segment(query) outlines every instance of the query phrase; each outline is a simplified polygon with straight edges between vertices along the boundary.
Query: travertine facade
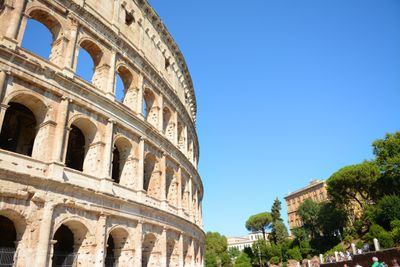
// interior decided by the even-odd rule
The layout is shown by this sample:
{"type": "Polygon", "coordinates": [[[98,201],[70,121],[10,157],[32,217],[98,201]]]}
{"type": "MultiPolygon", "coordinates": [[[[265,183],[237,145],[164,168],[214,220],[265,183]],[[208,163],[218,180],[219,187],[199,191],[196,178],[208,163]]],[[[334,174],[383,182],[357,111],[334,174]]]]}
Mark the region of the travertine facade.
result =
{"type": "Polygon", "coordinates": [[[195,127],[196,115],[196,101],[190,75],[182,54],[158,16],[145,0],[0,0],[0,229],[0,253],[13,255],[14,266],[88,266],[143,266],[164,267],[203,266],[205,236],[203,231],[201,206],[203,195],[203,187],[197,168],[199,149],[195,127]],[[21,47],[28,20],[36,20],[48,28],[53,38],[49,58],[45,59],[21,47]],[[82,48],[93,58],[94,68],[92,81],[88,82],[76,75],[76,68],[82,48]],[[122,79],[124,88],[122,101],[116,100],[116,75],[122,79]]]}
{"type": "Polygon", "coordinates": [[[309,185],[285,196],[286,206],[287,204],[288,220],[290,230],[297,228],[302,226],[302,222],[300,218],[297,213],[298,208],[307,198],[315,202],[322,202],[327,200],[328,198],[325,181],[319,180],[312,180],[309,185]]]}

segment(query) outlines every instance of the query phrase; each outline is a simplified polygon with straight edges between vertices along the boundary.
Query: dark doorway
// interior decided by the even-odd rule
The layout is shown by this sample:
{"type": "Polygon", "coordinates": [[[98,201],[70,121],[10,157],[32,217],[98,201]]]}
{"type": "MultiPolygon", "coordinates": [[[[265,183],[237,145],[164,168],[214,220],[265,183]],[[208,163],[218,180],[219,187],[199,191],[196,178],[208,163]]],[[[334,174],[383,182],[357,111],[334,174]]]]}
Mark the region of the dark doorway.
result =
{"type": "Polygon", "coordinates": [[[57,241],[54,245],[53,261],[52,266],[55,267],[66,267],[73,266],[75,260],[74,247],[74,236],[71,230],[65,225],[61,225],[55,234],[53,240],[57,241]]]}
{"type": "Polygon", "coordinates": [[[105,267],[114,267],[115,261],[116,260],[115,257],[114,252],[115,246],[113,238],[110,234],[107,243],[107,247],[105,263],[105,267]]]}
{"type": "Polygon", "coordinates": [[[17,233],[16,235],[16,230],[12,221],[5,217],[0,215],[0,237],[1,235],[0,242],[0,266],[5,266],[9,267],[13,266],[14,260],[15,248],[15,244],[17,233]]]}
{"type": "Polygon", "coordinates": [[[120,153],[117,147],[114,147],[113,153],[112,168],[112,178],[115,183],[119,183],[120,181],[120,153]]]}
{"type": "Polygon", "coordinates": [[[18,103],[11,102],[6,112],[3,123],[2,129],[0,135],[0,148],[10,151],[29,156],[33,155],[32,154],[33,146],[36,133],[36,120],[34,115],[32,111],[25,106],[18,103]]]}
{"type": "Polygon", "coordinates": [[[72,124],[71,129],[69,134],[68,143],[67,154],[66,158],[66,162],[65,162],[67,167],[81,171],[83,170],[83,165],[85,154],[85,137],[81,130],[77,127],[73,125],[72,124]]]}

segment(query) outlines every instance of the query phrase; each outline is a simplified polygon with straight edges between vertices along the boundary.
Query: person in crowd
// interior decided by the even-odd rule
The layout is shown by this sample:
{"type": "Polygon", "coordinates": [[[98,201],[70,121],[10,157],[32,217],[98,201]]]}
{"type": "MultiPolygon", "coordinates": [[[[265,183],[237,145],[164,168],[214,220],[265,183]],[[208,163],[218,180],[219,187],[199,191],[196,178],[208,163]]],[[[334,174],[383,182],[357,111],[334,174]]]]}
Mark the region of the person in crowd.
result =
{"type": "Polygon", "coordinates": [[[372,257],[372,259],[373,263],[371,267],[378,267],[379,266],[379,262],[377,257],[372,257]]]}
{"type": "Polygon", "coordinates": [[[395,257],[392,261],[392,267],[399,267],[399,265],[396,258],[395,257]]]}

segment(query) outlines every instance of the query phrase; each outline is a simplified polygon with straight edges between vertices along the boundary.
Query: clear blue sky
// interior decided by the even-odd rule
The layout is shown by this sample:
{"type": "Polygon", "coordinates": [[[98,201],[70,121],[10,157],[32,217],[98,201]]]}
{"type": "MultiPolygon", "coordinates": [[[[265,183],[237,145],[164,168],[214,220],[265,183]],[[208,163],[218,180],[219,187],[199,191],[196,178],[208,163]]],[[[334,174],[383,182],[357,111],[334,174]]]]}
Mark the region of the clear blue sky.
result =
{"type": "MultiPolygon", "coordinates": [[[[198,103],[198,120],[197,127],[200,143],[200,171],[205,189],[203,209],[205,231],[217,231],[229,236],[247,233],[244,224],[249,215],[270,209],[275,198],[279,197],[283,203],[283,197],[289,192],[307,185],[310,180],[315,178],[324,179],[343,166],[357,163],[373,157],[371,146],[373,140],[383,137],[386,132],[400,131],[400,0],[388,0],[261,0],[243,1],[213,0],[192,1],[186,0],[150,0],[151,3],[170,31],[185,57],[194,82],[198,103]]],[[[284,204],[282,213],[286,214],[286,208],[284,204]]]]}
{"type": "MultiPolygon", "coordinates": [[[[206,231],[217,231],[228,236],[247,234],[244,224],[249,215],[269,210],[276,196],[282,200],[287,193],[307,185],[311,179],[326,179],[335,171],[344,166],[372,158],[371,142],[387,133],[400,130],[400,0],[254,0],[250,1],[220,0],[151,0],[150,2],[165,23],[184,55],[193,79],[198,103],[197,129],[200,143],[200,170],[205,190],[203,205],[204,227],[206,231]]],[[[38,39],[43,41],[33,24],[22,44],[39,45],[38,39]]],[[[85,66],[78,65],[78,73],[85,78],[85,66]]],[[[286,222],[286,207],[284,203],[282,213],[286,222]]],[[[44,42],[52,43],[50,38],[44,42]]]]}

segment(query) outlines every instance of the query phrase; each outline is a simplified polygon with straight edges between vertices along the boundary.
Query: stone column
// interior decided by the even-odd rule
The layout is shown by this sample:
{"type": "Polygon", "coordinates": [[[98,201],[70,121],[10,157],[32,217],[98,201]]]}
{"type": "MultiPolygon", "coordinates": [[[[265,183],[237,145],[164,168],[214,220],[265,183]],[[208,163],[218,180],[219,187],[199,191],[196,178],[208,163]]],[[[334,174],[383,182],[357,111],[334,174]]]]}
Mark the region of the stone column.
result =
{"type": "Polygon", "coordinates": [[[174,130],[175,134],[174,139],[174,143],[176,146],[177,148],[179,143],[178,134],[179,136],[178,131],[178,115],[176,111],[174,113],[173,120],[174,118],[175,128],[174,130]]]}
{"type": "Polygon", "coordinates": [[[183,147],[183,152],[186,157],[188,157],[188,137],[187,139],[188,134],[188,130],[186,124],[183,129],[184,142],[183,147]]]}
{"type": "Polygon", "coordinates": [[[0,69],[0,103],[1,103],[4,97],[6,91],[7,75],[6,71],[0,69]]]}
{"type": "Polygon", "coordinates": [[[30,18],[27,13],[22,12],[22,15],[20,20],[20,24],[16,38],[16,41],[19,46],[23,45],[22,44],[23,38],[26,30],[26,26],[28,21],[30,18]]]}
{"type": "Polygon", "coordinates": [[[50,240],[52,239],[50,235],[52,228],[52,220],[55,204],[51,202],[46,202],[43,208],[42,218],[39,231],[39,236],[36,248],[36,257],[34,266],[47,266],[47,262],[49,257],[50,240]]]}
{"type": "Polygon", "coordinates": [[[143,193],[144,174],[144,161],[145,151],[144,153],[145,147],[145,138],[143,137],[140,138],[138,153],[139,153],[138,157],[139,157],[138,167],[137,176],[136,186],[137,186],[136,190],[142,193],[143,193]]]}
{"type": "Polygon", "coordinates": [[[160,107],[159,111],[159,115],[158,128],[161,134],[162,132],[163,134],[163,122],[164,118],[163,118],[164,113],[163,115],[164,98],[162,94],[161,94],[159,98],[159,107],[160,107]]]}
{"type": "Polygon", "coordinates": [[[114,31],[119,31],[119,24],[120,11],[121,7],[120,0],[114,0],[113,13],[112,24],[112,28],[113,26],[114,31]]]}
{"type": "MultiPolygon", "coordinates": [[[[5,33],[2,42],[5,45],[10,48],[15,49],[18,43],[17,41],[18,33],[20,29],[21,22],[26,5],[28,1],[26,0],[19,1],[14,1],[8,4],[6,2],[6,7],[5,14],[1,15],[5,17],[1,23],[1,27],[6,27],[5,33]]],[[[25,29],[21,29],[21,31],[23,30],[25,29]]]]}
{"type": "Polygon", "coordinates": [[[184,243],[183,241],[184,237],[183,232],[180,232],[180,235],[178,243],[179,259],[178,267],[184,267],[184,243]]]}
{"type": "Polygon", "coordinates": [[[105,139],[104,155],[103,162],[103,170],[102,177],[105,178],[110,178],[111,176],[112,155],[113,147],[113,136],[115,120],[109,119],[107,125],[105,135],[104,137],[105,139]]]}
{"type": "Polygon", "coordinates": [[[188,195],[189,193],[188,200],[188,211],[190,219],[193,221],[193,194],[192,189],[193,177],[191,176],[189,177],[188,186],[188,195]]]}
{"type": "Polygon", "coordinates": [[[101,214],[97,222],[96,229],[95,237],[96,243],[96,259],[95,266],[98,267],[103,267],[106,253],[107,235],[107,217],[105,214],[101,214]]]}
{"type": "Polygon", "coordinates": [[[160,237],[159,243],[161,247],[160,250],[161,257],[160,262],[160,267],[167,267],[167,229],[168,228],[164,227],[162,233],[160,237]]]}
{"type": "MultiPolygon", "coordinates": [[[[116,72],[115,68],[116,66],[116,51],[112,49],[111,54],[110,67],[109,69],[106,88],[106,96],[111,99],[114,100],[116,96],[115,88],[116,72]]],[[[124,94],[126,93],[125,91],[124,94]]]]}
{"type": "Polygon", "coordinates": [[[69,22],[69,27],[68,40],[69,40],[66,46],[66,48],[64,52],[64,73],[65,73],[70,77],[74,77],[75,56],[77,49],[76,43],[77,41],[79,26],[79,24],[76,18],[72,16],[68,16],[69,22]]]}
{"type": "Polygon", "coordinates": [[[135,237],[134,236],[135,255],[134,266],[138,266],[138,267],[142,266],[142,251],[143,233],[143,223],[144,222],[140,221],[137,223],[135,237]]]}
{"type": "Polygon", "coordinates": [[[160,186],[161,190],[160,194],[160,199],[163,203],[163,205],[166,205],[167,203],[167,198],[166,179],[166,153],[164,152],[162,152],[162,156],[160,162],[160,172],[161,170],[160,177],[160,186]]]}
{"type": "Polygon", "coordinates": [[[136,106],[137,108],[136,112],[137,114],[141,114],[142,118],[144,118],[143,109],[143,75],[140,73],[138,76],[138,94],[137,101],[138,101],[136,106]]]}
{"type": "Polygon", "coordinates": [[[182,168],[180,165],[178,168],[178,174],[177,172],[178,179],[177,177],[178,183],[177,193],[178,205],[178,213],[181,217],[183,215],[182,204],[182,168]]]}
{"type": "Polygon", "coordinates": [[[52,159],[56,162],[63,163],[63,150],[66,150],[68,145],[68,140],[65,139],[67,129],[67,125],[69,113],[69,105],[72,101],[70,98],[63,96],[60,105],[58,105],[58,110],[57,119],[58,123],[55,136],[54,143],[53,155],[52,159]]]}

